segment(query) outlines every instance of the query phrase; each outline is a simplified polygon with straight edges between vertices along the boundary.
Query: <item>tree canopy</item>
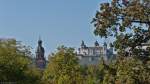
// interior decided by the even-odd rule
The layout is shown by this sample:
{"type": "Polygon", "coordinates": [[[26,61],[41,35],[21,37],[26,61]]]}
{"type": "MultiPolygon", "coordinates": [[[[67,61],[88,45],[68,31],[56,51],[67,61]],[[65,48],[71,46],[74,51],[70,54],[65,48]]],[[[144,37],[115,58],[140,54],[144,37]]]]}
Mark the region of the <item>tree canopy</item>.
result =
{"type": "MultiPolygon", "coordinates": [[[[99,9],[96,13],[94,18],[93,19],[92,23],[93,23],[95,28],[94,33],[97,36],[99,36],[103,38],[112,37],[110,38],[115,38],[115,40],[113,44],[118,53],[116,55],[120,57],[116,59],[116,62],[107,65],[103,63],[100,63],[98,68],[98,72],[100,75],[98,80],[99,80],[101,84],[149,84],[150,82],[150,77],[147,75],[150,75],[150,65],[149,67],[150,60],[149,55],[150,57],[150,51],[148,46],[147,49],[142,49],[145,44],[145,43],[150,44],[150,43],[146,43],[150,41],[150,1],[148,0],[113,0],[109,3],[103,3],[101,4],[99,9]]],[[[150,45],[146,45],[149,46],[150,46],[150,45]]]]}
{"type": "MultiPolygon", "coordinates": [[[[114,44],[115,48],[119,51],[124,51],[128,49],[128,53],[130,51],[132,55],[140,55],[142,51],[140,45],[141,47],[142,43],[146,43],[149,39],[150,41],[150,5],[149,0],[112,0],[111,3],[102,3],[100,6],[100,10],[98,10],[92,22],[93,22],[95,27],[94,34],[105,38],[110,37],[115,37],[116,39],[114,42],[114,44]],[[140,51],[141,52],[136,52],[136,51],[140,51]]],[[[125,53],[124,55],[126,55],[125,53]]]]}
{"type": "Polygon", "coordinates": [[[31,57],[31,53],[29,48],[25,46],[24,46],[19,42],[14,39],[9,39],[7,40],[0,40],[0,82],[5,82],[3,83],[12,82],[22,84],[28,83],[29,84],[31,83],[34,84],[34,83],[37,84],[37,80],[38,82],[40,78],[40,73],[34,68],[30,66],[32,62],[31,57]]]}
{"type": "Polygon", "coordinates": [[[112,45],[118,50],[117,56],[121,56],[112,62],[107,64],[106,65],[102,57],[98,65],[93,65],[81,66],[75,52],[73,48],[69,48],[62,46],[57,49],[57,51],[50,55],[46,69],[41,71],[34,67],[32,56],[30,48],[23,45],[19,42],[14,39],[6,40],[0,40],[0,83],[14,82],[18,84],[150,84],[150,48],[142,49],[143,44],[150,40],[150,0],[113,0],[109,3],[101,3],[100,7],[92,21],[95,27],[94,34],[103,38],[111,37],[116,39],[112,45]],[[143,57],[147,59],[140,59],[136,57],[143,57]]]}
{"type": "Polygon", "coordinates": [[[48,82],[48,84],[82,84],[82,80],[81,82],[79,81],[83,79],[82,78],[80,72],[80,67],[78,63],[78,59],[77,59],[73,48],[67,48],[63,46],[61,47],[59,47],[57,52],[55,54],[51,55],[50,59],[49,57],[49,62],[48,66],[45,71],[43,77],[44,80],[48,82]]]}

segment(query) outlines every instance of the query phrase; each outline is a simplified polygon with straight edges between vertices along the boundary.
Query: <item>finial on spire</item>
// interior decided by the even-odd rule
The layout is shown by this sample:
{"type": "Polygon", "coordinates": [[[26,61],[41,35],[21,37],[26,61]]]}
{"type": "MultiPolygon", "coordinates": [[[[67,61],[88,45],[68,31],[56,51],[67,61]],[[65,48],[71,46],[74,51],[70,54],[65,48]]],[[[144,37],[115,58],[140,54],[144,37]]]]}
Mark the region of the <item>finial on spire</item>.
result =
{"type": "Polygon", "coordinates": [[[82,39],[81,47],[86,47],[86,46],[83,40],[82,39]]]}
{"type": "Polygon", "coordinates": [[[39,36],[38,44],[41,45],[42,43],[41,36],[39,36]]]}
{"type": "Polygon", "coordinates": [[[99,44],[97,40],[95,43],[95,46],[99,46],[99,44]]]}
{"type": "Polygon", "coordinates": [[[110,43],[109,46],[112,47],[113,47],[113,43],[110,43]]]}
{"type": "Polygon", "coordinates": [[[107,46],[107,43],[105,42],[104,41],[104,46],[108,47],[107,46]]]}

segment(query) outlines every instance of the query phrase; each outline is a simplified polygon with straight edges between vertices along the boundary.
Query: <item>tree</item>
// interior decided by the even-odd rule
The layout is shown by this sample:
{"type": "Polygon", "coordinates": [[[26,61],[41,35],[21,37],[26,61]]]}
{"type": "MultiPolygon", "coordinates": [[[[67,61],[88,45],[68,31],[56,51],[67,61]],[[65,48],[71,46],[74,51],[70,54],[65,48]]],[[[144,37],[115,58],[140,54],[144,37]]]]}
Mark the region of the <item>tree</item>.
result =
{"type": "Polygon", "coordinates": [[[111,3],[102,3],[99,11],[97,11],[97,12],[92,22],[93,22],[95,27],[94,34],[105,38],[109,37],[113,37],[116,38],[116,41],[114,41],[114,45],[118,52],[124,53],[121,55],[124,56],[128,56],[129,54],[133,56],[139,56],[144,52],[141,48],[142,43],[144,43],[150,40],[150,5],[149,0],[112,0],[111,3]]]}
{"type": "Polygon", "coordinates": [[[91,65],[87,66],[87,69],[83,71],[87,72],[86,73],[86,75],[84,75],[86,79],[86,83],[84,84],[99,84],[99,79],[98,75],[99,77],[98,71],[98,67],[95,65],[91,65]]]}
{"type": "Polygon", "coordinates": [[[103,84],[110,84],[108,83],[115,84],[149,84],[150,82],[149,80],[150,78],[148,75],[150,74],[149,70],[150,70],[149,64],[150,58],[147,56],[150,56],[149,49],[145,50],[142,49],[142,45],[150,40],[150,5],[149,0],[113,0],[109,3],[102,3],[99,11],[98,11],[93,19],[92,23],[94,23],[95,28],[94,33],[96,36],[100,36],[103,38],[111,37],[116,39],[115,40],[113,44],[116,49],[118,52],[117,56],[121,56],[115,60],[117,61],[108,65],[102,64],[104,63],[99,64],[99,74],[101,74],[100,78],[100,82],[103,84]],[[129,56],[131,56],[133,57],[129,57],[129,56]],[[126,58],[127,55],[128,57],[126,58]]]}
{"type": "Polygon", "coordinates": [[[48,66],[45,71],[43,76],[43,80],[45,81],[49,81],[46,83],[51,84],[83,84],[81,80],[83,79],[81,75],[80,74],[80,67],[78,63],[78,59],[76,58],[76,54],[74,53],[74,49],[72,48],[67,48],[63,46],[61,47],[59,47],[57,52],[50,57],[49,60],[48,66]]]}
{"type": "Polygon", "coordinates": [[[103,58],[100,62],[98,66],[94,67],[93,66],[88,70],[85,71],[91,72],[87,74],[87,82],[86,84],[115,84],[149,84],[150,82],[150,76],[149,78],[150,72],[149,73],[150,67],[149,68],[150,61],[148,61],[145,63],[144,63],[139,59],[131,57],[127,57],[129,58],[120,59],[115,62],[113,62],[110,64],[106,65],[103,60],[103,58]],[[95,82],[96,81],[98,82],[95,82]]]}
{"type": "Polygon", "coordinates": [[[116,64],[116,74],[115,79],[116,77],[115,83],[122,84],[148,84],[150,83],[149,79],[150,81],[150,76],[149,78],[150,73],[150,71],[149,73],[150,67],[147,65],[150,63],[146,62],[148,63],[143,63],[141,60],[130,57],[126,58],[123,58],[125,59],[119,60],[116,64]]]}
{"type": "Polygon", "coordinates": [[[14,39],[3,39],[5,40],[0,40],[0,82],[13,82],[21,84],[26,84],[24,83],[31,84],[29,83],[35,84],[33,83],[37,84],[37,80],[38,81],[40,77],[37,74],[35,70],[31,69],[30,65],[32,60],[30,59],[31,57],[31,53],[29,48],[25,46],[24,46],[19,42],[14,39]],[[32,77],[31,75],[32,73],[32,77]],[[32,80],[33,79],[35,80],[32,80]]]}

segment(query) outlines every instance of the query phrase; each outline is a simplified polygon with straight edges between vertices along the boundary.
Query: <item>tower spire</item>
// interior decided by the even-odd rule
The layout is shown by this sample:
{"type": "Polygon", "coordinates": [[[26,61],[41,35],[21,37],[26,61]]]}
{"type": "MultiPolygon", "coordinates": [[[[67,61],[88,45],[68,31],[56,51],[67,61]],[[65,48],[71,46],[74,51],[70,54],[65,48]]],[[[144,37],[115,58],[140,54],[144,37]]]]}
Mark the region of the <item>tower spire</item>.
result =
{"type": "Polygon", "coordinates": [[[40,35],[38,41],[38,46],[42,46],[42,42],[41,37],[40,35]]]}
{"type": "Polygon", "coordinates": [[[46,61],[44,55],[45,52],[43,47],[42,46],[42,41],[40,36],[39,36],[37,49],[36,52],[36,66],[41,69],[44,69],[46,65],[46,61]]]}
{"type": "Polygon", "coordinates": [[[81,47],[83,48],[87,47],[86,46],[83,40],[82,39],[81,47]]]}
{"type": "Polygon", "coordinates": [[[99,45],[98,41],[95,41],[95,47],[98,47],[99,45]]]}

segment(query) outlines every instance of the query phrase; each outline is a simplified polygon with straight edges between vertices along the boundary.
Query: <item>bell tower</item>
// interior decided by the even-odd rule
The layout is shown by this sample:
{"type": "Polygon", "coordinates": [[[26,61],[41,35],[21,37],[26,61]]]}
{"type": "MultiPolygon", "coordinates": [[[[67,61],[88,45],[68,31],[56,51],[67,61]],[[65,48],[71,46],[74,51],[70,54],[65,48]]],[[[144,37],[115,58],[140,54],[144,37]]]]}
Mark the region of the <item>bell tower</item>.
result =
{"type": "Polygon", "coordinates": [[[42,46],[42,42],[41,38],[39,38],[38,43],[37,49],[36,52],[36,67],[40,69],[44,69],[46,65],[46,60],[44,56],[45,51],[43,47],[42,46]]]}

